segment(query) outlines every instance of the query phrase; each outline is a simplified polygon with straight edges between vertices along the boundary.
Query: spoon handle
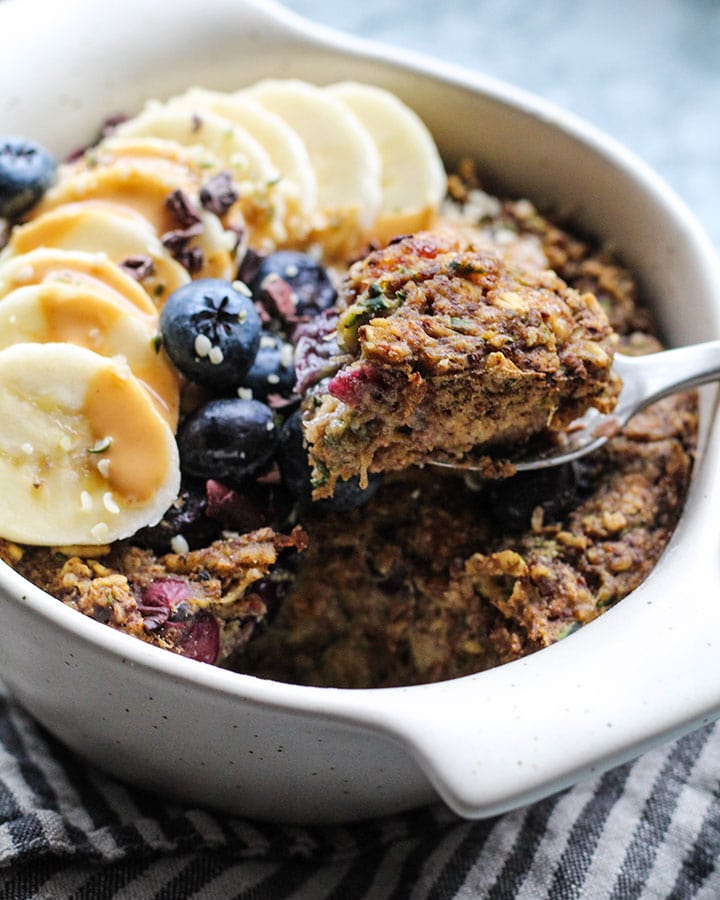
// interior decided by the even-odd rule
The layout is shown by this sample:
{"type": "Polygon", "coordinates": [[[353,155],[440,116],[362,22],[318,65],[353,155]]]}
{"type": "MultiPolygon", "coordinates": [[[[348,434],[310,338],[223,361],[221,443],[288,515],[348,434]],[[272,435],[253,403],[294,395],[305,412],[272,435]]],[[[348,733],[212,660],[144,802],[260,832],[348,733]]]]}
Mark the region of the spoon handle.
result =
{"type": "Polygon", "coordinates": [[[614,413],[618,421],[623,425],[639,410],[666,396],[720,379],[720,340],[676,348],[644,356],[635,357],[616,354],[614,367],[623,380],[623,389],[614,413]]]}

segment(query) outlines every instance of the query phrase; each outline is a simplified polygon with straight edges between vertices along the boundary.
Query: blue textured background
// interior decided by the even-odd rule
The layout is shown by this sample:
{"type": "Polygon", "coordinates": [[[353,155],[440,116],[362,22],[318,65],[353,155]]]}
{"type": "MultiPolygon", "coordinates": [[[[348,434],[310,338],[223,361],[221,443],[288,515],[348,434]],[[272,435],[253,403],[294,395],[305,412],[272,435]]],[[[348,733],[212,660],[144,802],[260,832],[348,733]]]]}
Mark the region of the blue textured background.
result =
{"type": "Polygon", "coordinates": [[[356,4],[324,0],[286,0],[285,6],[310,19],[358,35],[420,51],[476,69],[535,92],[582,116],[628,146],[665,178],[699,218],[715,242],[720,247],[720,0],[485,0],[362,0],[356,4]]]}

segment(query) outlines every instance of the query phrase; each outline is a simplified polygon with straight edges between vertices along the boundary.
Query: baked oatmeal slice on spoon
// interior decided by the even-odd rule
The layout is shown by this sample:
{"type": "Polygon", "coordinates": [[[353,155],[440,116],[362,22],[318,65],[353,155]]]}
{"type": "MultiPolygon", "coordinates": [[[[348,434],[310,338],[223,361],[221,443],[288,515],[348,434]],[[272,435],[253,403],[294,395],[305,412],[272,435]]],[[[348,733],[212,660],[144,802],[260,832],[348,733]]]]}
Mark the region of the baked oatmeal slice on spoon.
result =
{"type": "Polygon", "coordinates": [[[395,470],[440,459],[461,463],[471,452],[476,463],[486,457],[485,472],[490,475],[511,474],[513,466],[500,462],[540,433],[561,431],[592,407],[603,413],[612,411],[622,384],[612,369],[616,337],[595,295],[573,289],[551,270],[518,270],[465,236],[434,230],[400,238],[353,264],[339,288],[337,336],[340,351],[337,372],[310,388],[304,404],[304,428],[312,464],[316,498],[332,495],[336,481],[358,476],[364,485],[369,472],[395,470]]]}

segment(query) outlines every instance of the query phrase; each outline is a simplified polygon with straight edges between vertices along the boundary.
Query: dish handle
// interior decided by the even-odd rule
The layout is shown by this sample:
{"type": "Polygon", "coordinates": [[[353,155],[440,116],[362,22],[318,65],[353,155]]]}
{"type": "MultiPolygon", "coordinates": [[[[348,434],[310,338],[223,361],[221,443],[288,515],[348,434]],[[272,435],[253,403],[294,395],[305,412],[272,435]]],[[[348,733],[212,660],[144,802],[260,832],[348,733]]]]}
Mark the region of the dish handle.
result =
{"type": "Polygon", "coordinates": [[[706,586],[720,578],[718,555],[707,548],[716,538],[705,534],[688,546],[687,535],[668,552],[653,576],[617,607],[564,640],[540,652],[476,675],[386,694],[381,717],[385,729],[404,745],[445,803],[463,818],[486,818],[535,801],[635,757],[649,749],[710,722],[720,716],[720,656],[713,636],[720,633],[720,606],[706,586]]]}

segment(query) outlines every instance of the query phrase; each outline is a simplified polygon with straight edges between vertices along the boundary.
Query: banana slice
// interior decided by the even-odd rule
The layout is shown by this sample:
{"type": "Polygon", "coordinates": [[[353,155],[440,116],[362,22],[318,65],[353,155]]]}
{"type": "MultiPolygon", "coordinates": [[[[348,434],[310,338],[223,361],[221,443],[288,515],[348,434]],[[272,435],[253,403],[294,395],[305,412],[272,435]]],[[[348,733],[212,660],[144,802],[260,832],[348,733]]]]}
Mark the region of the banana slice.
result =
{"type": "Polygon", "coordinates": [[[217,217],[193,202],[201,185],[201,171],[194,172],[183,163],[171,162],[148,155],[118,159],[105,166],[98,166],[90,170],[79,170],[58,184],[34,215],[32,222],[44,221],[49,214],[61,210],[81,214],[92,204],[99,209],[128,218],[134,218],[141,224],[152,227],[156,235],[165,235],[183,228],[165,201],[177,189],[185,191],[191,200],[193,211],[200,219],[200,234],[187,242],[187,247],[198,247],[202,252],[197,277],[231,278],[235,270],[233,250],[237,241],[237,234],[225,230],[217,217]]]}
{"type": "Polygon", "coordinates": [[[172,431],[157,412],[148,394],[126,366],[71,344],[18,344],[0,351],[0,419],[3,423],[0,440],[0,535],[8,540],[37,545],[101,544],[131,536],[140,528],[158,521],[177,495],[180,482],[178,451],[172,431]]]}
{"type": "Polygon", "coordinates": [[[0,265],[0,299],[19,287],[32,284],[52,283],[56,282],[89,288],[121,304],[126,304],[129,312],[140,315],[153,324],[157,323],[159,310],[136,280],[108,258],[107,253],[92,253],[64,250],[47,247],[41,247],[26,253],[5,258],[0,265]]]}
{"type": "Polygon", "coordinates": [[[138,116],[122,124],[113,134],[117,137],[154,137],[191,146],[201,146],[219,160],[236,184],[240,198],[224,219],[229,226],[239,228],[245,225],[252,232],[254,245],[284,241],[286,236],[284,225],[285,207],[281,193],[277,188],[281,177],[263,146],[243,128],[209,111],[199,115],[194,110],[166,107],[157,101],[150,101],[138,116]]]}
{"type": "Polygon", "coordinates": [[[258,103],[238,93],[224,93],[195,87],[167,102],[165,108],[191,110],[203,118],[209,111],[239,126],[252,136],[266,150],[271,162],[282,177],[277,187],[285,199],[287,236],[288,240],[301,239],[306,236],[317,205],[317,181],[305,145],[294,130],[287,125],[284,120],[258,103]]]}
{"type": "Polygon", "coordinates": [[[121,124],[112,135],[116,138],[149,137],[174,141],[185,146],[199,145],[218,158],[238,182],[246,181],[255,182],[276,180],[280,174],[273,166],[266,150],[245,130],[208,111],[200,115],[192,109],[173,108],[158,101],[150,101],[138,115],[121,124]]]}
{"type": "Polygon", "coordinates": [[[56,282],[17,288],[0,301],[0,350],[18,343],[49,343],[66,342],[89,349],[102,356],[124,359],[133,374],[150,393],[158,410],[174,431],[177,426],[180,388],[178,375],[157,342],[158,329],[141,316],[130,312],[126,303],[119,303],[90,288],[56,282]]]}
{"type": "Polygon", "coordinates": [[[198,214],[201,221],[201,227],[200,234],[189,243],[191,247],[196,246],[202,253],[200,270],[196,274],[196,278],[218,278],[228,280],[232,280],[235,276],[237,269],[235,253],[239,240],[238,232],[226,229],[220,219],[212,213],[202,210],[198,214]]]}
{"type": "Polygon", "coordinates": [[[381,202],[380,174],[381,168],[379,153],[368,132],[346,105],[323,89],[298,80],[265,80],[241,92],[240,96],[250,98],[281,117],[299,136],[307,150],[317,180],[320,217],[315,229],[317,239],[331,254],[351,251],[359,245],[375,221],[381,202]]]}
{"type": "Polygon", "coordinates": [[[198,185],[192,170],[182,164],[159,159],[122,159],[111,163],[61,174],[55,186],[48,192],[29,218],[35,219],[62,205],[85,200],[99,200],[129,207],[149,221],[159,235],[178,227],[178,223],[167,206],[166,201],[170,194],[179,189],[191,196],[196,194],[198,185]]]}
{"type": "Polygon", "coordinates": [[[347,106],[357,117],[370,134],[378,149],[382,165],[381,176],[382,198],[377,219],[372,227],[373,235],[383,242],[397,235],[428,228],[437,212],[446,190],[446,175],[437,148],[427,128],[416,114],[393,94],[377,87],[355,82],[341,82],[325,89],[347,106]]]}
{"type": "Polygon", "coordinates": [[[221,170],[222,166],[219,159],[202,145],[188,146],[173,140],[151,137],[117,137],[113,135],[87,150],[78,160],[61,165],[58,176],[61,180],[81,171],[85,171],[123,161],[133,161],[141,163],[157,160],[183,166],[191,171],[195,181],[199,185],[211,175],[221,170]]]}
{"type": "Polygon", "coordinates": [[[118,263],[134,257],[144,257],[152,264],[152,272],[140,282],[152,299],[159,305],[172,291],[191,280],[187,270],[173,259],[149,225],[131,214],[127,209],[123,212],[111,211],[102,205],[69,203],[51,210],[25,224],[14,229],[7,245],[0,254],[0,267],[11,257],[21,255],[39,247],[52,247],[60,249],[106,253],[109,259],[118,263]]]}

